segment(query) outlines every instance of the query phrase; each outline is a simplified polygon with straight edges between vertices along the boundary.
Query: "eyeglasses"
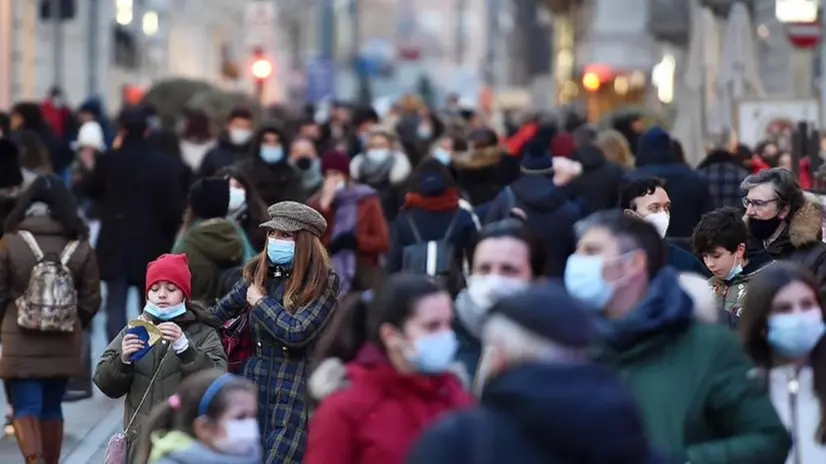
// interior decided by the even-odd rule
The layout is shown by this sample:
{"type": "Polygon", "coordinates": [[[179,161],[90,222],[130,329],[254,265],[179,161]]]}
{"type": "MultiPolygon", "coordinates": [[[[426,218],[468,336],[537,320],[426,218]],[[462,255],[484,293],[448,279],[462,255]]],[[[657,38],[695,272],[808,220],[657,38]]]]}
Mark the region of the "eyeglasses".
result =
{"type": "Polygon", "coordinates": [[[742,199],[743,206],[747,208],[750,206],[754,206],[756,208],[762,208],[772,203],[777,202],[777,199],[763,200],[756,200],[758,199],[753,200],[746,197],[742,199]]]}

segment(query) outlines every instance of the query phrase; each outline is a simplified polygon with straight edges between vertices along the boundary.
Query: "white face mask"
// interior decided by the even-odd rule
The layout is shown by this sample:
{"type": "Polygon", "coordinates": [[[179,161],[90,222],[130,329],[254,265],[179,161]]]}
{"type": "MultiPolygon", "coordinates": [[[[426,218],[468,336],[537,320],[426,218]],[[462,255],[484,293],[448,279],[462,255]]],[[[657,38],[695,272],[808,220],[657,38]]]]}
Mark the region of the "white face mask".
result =
{"type": "Polygon", "coordinates": [[[670,221],[670,214],[666,212],[662,211],[661,212],[650,214],[644,217],[645,220],[653,225],[657,230],[662,238],[665,238],[669,225],[670,221]]]}
{"type": "Polygon", "coordinates": [[[500,298],[514,294],[528,287],[528,283],[518,278],[512,277],[508,277],[495,274],[490,274],[486,275],[471,275],[468,282],[468,295],[473,303],[481,310],[488,311],[496,302],[500,298]]]}
{"type": "Polygon", "coordinates": [[[246,193],[244,189],[234,187],[230,187],[229,192],[229,199],[228,212],[232,213],[237,211],[245,204],[246,200],[246,193]]]}
{"type": "Polygon", "coordinates": [[[252,135],[252,131],[247,129],[229,129],[229,137],[231,142],[236,145],[242,145],[248,142],[252,135]]]}
{"type": "Polygon", "coordinates": [[[219,439],[214,444],[215,448],[219,451],[226,454],[238,456],[245,456],[256,452],[256,448],[260,447],[260,432],[257,420],[253,418],[233,420],[223,424],[225,435],[219,439]]]}
{"type": "Polygon", "coordinates": [[[386,160],[390,155],[390,149],[371,149],[366,154],[367,158],[375,162],[382,162],[386,160]]]}

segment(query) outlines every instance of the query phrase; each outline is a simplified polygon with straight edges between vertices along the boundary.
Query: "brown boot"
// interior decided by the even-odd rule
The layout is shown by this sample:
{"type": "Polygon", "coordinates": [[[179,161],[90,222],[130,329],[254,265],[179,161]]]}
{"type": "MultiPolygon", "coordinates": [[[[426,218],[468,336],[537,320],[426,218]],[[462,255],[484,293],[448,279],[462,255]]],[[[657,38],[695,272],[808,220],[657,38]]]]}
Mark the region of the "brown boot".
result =
{"type": "Polygon", "coordinates": [[[31,416],[24,416],[13,419],[18,443],[26,464],[41,464],[43,460],[40,421],[39,419],[31,416]]]}
{"type": "Polygon", "coordinates": [[[59,464],[63,438],[64,428],[64,424],[62,420],[42,420],[40,423],[41,436],[43,448],[43,458],[47,464],[59,464]]]}

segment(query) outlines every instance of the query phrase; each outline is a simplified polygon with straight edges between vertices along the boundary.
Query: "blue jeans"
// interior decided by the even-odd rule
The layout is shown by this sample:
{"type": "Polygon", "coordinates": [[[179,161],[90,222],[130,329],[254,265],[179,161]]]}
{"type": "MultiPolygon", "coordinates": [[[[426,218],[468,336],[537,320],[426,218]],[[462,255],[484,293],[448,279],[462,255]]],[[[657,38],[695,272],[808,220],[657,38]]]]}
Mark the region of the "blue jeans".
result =
{"type": "Polygon", "coordinates": [[[10,396],[14,418],[27,416],[34,417],[44,420],[63,420],[62,402],[68,383],[68,378],[60,378],[38,379],[10,379],[6,381],[6,385],[10,390],[10,396]]]}

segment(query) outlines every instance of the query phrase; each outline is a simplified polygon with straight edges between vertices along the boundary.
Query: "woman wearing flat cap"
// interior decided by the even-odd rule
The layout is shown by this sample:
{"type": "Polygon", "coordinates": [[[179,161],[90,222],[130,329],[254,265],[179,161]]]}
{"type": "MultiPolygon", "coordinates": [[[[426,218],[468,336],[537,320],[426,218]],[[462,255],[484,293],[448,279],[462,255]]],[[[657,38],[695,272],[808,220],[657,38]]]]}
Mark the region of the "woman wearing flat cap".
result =
{"type": "Polygon", "coordinates": [[[298,202],[284,201],[270,206],[268,210],[269,220],[260,225],[268,231],[266,250],[244,266],[242,279],[208,311],[217,326],[239,316],[247,316],[252,349],[243,369],[243,375],[257,384],[259,395],[258,417],[265,452],[264,463],[300,464],[305,450],[308,416],[306,397],[306,376],[314,344],[337,302],[340,280],[332,270],[327,252],[320,240],[327,226],[325,219],[315,210],[298,202]]]}

